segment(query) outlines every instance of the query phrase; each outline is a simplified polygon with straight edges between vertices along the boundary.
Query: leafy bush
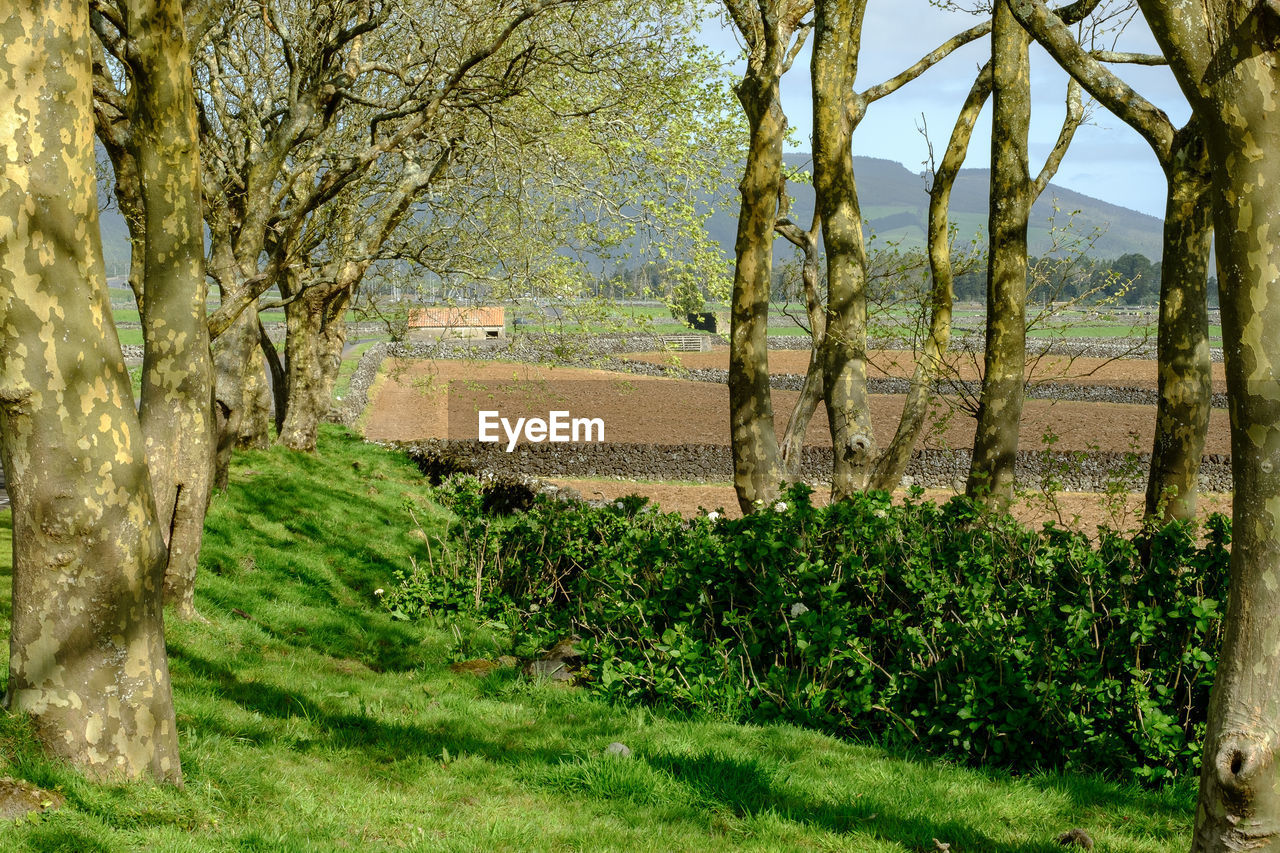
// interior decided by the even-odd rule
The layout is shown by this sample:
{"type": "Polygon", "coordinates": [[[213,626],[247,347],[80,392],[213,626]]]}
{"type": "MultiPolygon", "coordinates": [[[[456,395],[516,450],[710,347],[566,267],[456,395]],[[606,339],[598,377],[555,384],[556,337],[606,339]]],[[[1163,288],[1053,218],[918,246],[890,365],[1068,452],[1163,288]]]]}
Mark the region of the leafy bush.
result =
{"type": "Polygon", "coordinates": [[[1218,646],[1230,534],[1226,518],[1211,519],[1202,547],[1188,525],[1176,524],[1132,538],[1102,529],[1097,540],[1050,525],[1035,532],[959,498],[940,506],[914,498],[895,506],[885,493],[865,494],[826,508],[814,508],[800,485],[772,507],[738,521],[659,514],[637,497],[596,507],[537,499],[527,512],[499,519],[487,514],[475,480],[454,480],[441,493],[458,517],[450,533],[456,560],[448,569],[419,562],[387,599],[402,616],[461,609],[508,624],[521,646],[534,649],[571,634],[581,638],[591,687],[615,699],[666,703],[736,719],[781,720],[923,748],[970,762],[1024,769],[1070,766],[1153,780],[1195,773],[1218,646]]]}

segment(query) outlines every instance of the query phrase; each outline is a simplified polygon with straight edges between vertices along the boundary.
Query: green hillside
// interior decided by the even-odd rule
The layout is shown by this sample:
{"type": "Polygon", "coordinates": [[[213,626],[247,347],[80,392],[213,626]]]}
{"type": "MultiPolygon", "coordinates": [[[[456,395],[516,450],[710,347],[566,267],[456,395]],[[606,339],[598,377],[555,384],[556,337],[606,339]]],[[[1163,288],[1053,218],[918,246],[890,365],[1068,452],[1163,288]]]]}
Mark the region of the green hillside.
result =
{"type": "MultiPolygon", "coordinates": [[[[1130,253],[1141,253],[1153,261],[1160,259],[1162,220],[1051,184],[1034,206],[1029,237],[1032,254],[1045,254],[1051,249],[1050,223],[1060,228],[1070,223],[1073,231],[1084,236],[1101,228],[1102,232],[1090,253],[1097,258],[1113,258],[1130,253]]],[[[898,242],[906,249],[924,246],[928,206],[925,176],[913,173],[898,162],[857,156],[853,159],[861,207],[870,229],[879,240],[898,242]]],[[[985,232],[987,226],[989,171],[984,169],[962,169],[952,193],[951,219],[964,243],[985,232]]],[[[728,254],[732,254],[736,225],[736,209],[731,204],[714,214],[708,229],[728,254]]],[[[814,205],[812,186],[792,184],[792,219],[806,226],[811,219],[814,205]]],[[[786,154],[785,162],[792,168],[809,168],[810,154],[786,154]]]]}

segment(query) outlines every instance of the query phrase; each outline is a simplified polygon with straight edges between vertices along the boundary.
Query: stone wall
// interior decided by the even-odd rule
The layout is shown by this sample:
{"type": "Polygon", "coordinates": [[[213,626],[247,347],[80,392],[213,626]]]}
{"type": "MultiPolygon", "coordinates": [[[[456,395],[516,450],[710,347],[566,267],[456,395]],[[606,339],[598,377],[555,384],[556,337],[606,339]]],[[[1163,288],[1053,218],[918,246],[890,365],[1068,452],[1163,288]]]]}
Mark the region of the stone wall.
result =
{"type": "MultiPolygon", "coordinates": [[[[691,444],[675,445],[596,444],[590,445],[519,445],[509,454],[498,444],[469,441],[432,440],[397,444],[427,468],[507,476],[714,482],[732,481],[732,462],[728,446],[691,444]]],[[[1056,490],[1097,492],[1122,483],[1128,491],[1143,491],[1150,459],[1149,454],[1020,451],[1017,460],[1017,479],[1023,489],[1053,483],[1056,490]]],[[[970,450],[916,450],[903,481],[904,485],[962,490],[970,462],[970,450]]],[[[1201,488],[1206,491],[1224,492],[1232,490],[1229,457],[1207,455],[1201,469],[1201,488]]],[[[818,485],[828,479],[832,464],[831,448],[805,447],[802,478],[818,485]]]]}

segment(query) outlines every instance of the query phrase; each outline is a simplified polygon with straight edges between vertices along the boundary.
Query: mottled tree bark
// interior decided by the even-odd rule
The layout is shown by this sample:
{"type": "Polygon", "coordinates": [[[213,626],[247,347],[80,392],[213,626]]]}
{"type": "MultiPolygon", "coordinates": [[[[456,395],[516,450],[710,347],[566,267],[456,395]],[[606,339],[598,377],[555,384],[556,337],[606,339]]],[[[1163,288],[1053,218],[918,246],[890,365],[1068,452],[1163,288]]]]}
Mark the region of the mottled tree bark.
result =
{"type": "Polygon", "coordinates": [[[818,351],[823,371],[823,391],[833,445],[832,500],[841,500],[866,488],[875,451],[867,387],[866,336],[866,254],[852,162],[852,109],[865,0],[819,0],[815,5],[815,25],[811,71],[813,95],[813,145],[815,204],[823,223],[822,236],[826,253],[828,286],[825,334],[818,351]]]}
{"type": "Polygon", "coordinates": [[[194,584],[213,471],[212,360],[206,320],[207,283],[205,278],[200,172],[195,107],[181,3],[176,0],[128,0],[124,4],[128,33],[126,57],[132,80],[133,116],[131,142],[138,167],[144,215],[144,270],[141,291],[137,292],[145,347],[142,380],[140,417],[158,512],[167,543],[166,597],[181,618],[194,617],[194,584]]]}
{"type": "Polygon", "coordinates": [[[1213,169],[1212,192],[1231,428],[1234,498],[1229,593],[1220,659],[1211,696],[1192,851],[1273,850],[1280,846],[1280,695],[1275,686],[1280,675],[1280,591],[1280,435],[1280,335],[1280,244],[1272,218],[1280,203],[1280,116],[1274,97],[1280,89],[1280,5],[1232,0],[1207,0],[1190,14],[1178,4],[1139,0],[1141,8],[1202,125],[1213,169]]]}
{"type": "Polygon", "coordinates": [[[269,422],[272,406],[264,359],[259,347],[259,330],[257,312],[251,309],[242,313],[216,341],[214,352],[215,386],[215,405],[222,409],[216,446],[215,487],[226,489],[232,450],[240,449],[262,449],[269,446],[269,422]]]}
{"type": "MultiPolygon", "coordinates": [[[[1010,6],[1027,29],[1084,88],[1149,142],[1166,175],[1167,197],[1162,253],[1161,309],[1158,334],[1159,386],[1153,450],[1146,496],[1147,518],[1192,520],[1196,515],[1198,478],[1209,421],[1211,386],[1207,314],[1207,268],[1212,226],[1208,193],[1210,181],[1207,150],[1196,118],[1176,132],[1165,113],[1148,102],[1082,48],[1065,26],[1038,0],[1013,0],[1010,6]]],[[[1144,59],[1120,54],[1116,59],[1144,59]]]]}
{"type": "Polygon", "coordinates": [[[787,51],[794,33],[811,6],[806,0],[795,3],[761,1],[759,5],[741,0],[725,0],[726,9],[749,46],[747,68],[735,89],[748,121],[749,139],[744,174],[739,186],[741,200],[735,248],[736,259],[731,300],[729,387],[731,441],[735,488],[741,509],[747,513],[777,497],[783,474],[773,416],[768,367],[767,323],[772,271],[772,244],[782,181],[782,153],[787,124],[779,99],[780,80],[795,55],[787,51]]]}
{"type": "Polygon", "coordinates": [[[735,248],[736,260],[731,308],[729,379],[731,448],[734,464],[734,484],[742,511],[751,512],[757,501],[769,502],[776,497],[782,476],[775,430],[768,368],[767,323],[772,267],[772,235],[786,124],[778,98],[778,80],[747,78],[739,83],[738,94],[750,121],[750,140],[744,175],[740,185],[741,203],[735,248]]]}
{"type": "Polygon", "coordinates": [[[1162,254],[1160,303],[1157,345],[1158,355],[1158,395],[1156,423],[1145,504],[1147,518],[1196,520],[1198,481],[1211,413],[1212,382],[1207,305],[1207,280],[1212,228],[1207,149],[1195,121],[1178,133],[1165,168],[1168,183],[1162,254]]]}
{"type": "Polygon", "coordinates": [[[110,310],[98,228],[88,7],[74,0],[19,0],[0,23],[0,124],[0,212],[0,432],[12,506],[14,538],[13,607],[7,704],[12,711],[29,715],[45,748],[96,778],[153,778],[181,782],[181,772],[162,621],[165,548],[148,474],[143,439],[110,310]]]}
{"type": "Polygon", "coordinates": [[[1012,501],[1019,430],[1025,386],[1025,304],[1027,284],[1027,226],[1032,198],[1027,145],[1030,115],[1029,37],[1010,10],[1006,0],[996,0],[992,34],[993,102],[987,315],[983,379],[972,460],[965,493],[1001,509],[1012,501]]]}

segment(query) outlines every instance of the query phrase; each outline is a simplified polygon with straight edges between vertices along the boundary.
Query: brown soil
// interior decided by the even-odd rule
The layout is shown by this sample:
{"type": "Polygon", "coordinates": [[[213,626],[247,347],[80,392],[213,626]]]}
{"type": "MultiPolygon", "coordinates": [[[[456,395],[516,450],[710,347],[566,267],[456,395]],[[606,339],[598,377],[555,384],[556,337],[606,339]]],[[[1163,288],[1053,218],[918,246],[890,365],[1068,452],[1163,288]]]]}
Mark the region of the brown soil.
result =
{"type": "MultiPolygon", "coordinates": [[[[478,409],[497,409],[504,417],[545,416],[550,409],[564,409],[576,416],[599,417],[606,423],[605,438],[612,443],[663,444],[728,444],[728,389],[717,384],[570,368],[551,368],[515,363],[450,360],[389,361],[383,379],[374,387],[364,435],[374,441],[407,441],[444,437],[476,439],[478,409]]],[[[1149,451],[1155,409],[1148,406],[1039,400],[1027,400],[1020,441],[1024,449],[1041,449],[1046,433],[1056,434],[1056,450],[1149,451]]],[[[560,480],[588,497],[616,498],[633,492],[647,495],[666,510],[692,515],[702,508],[739,513],[731,485],[673,485],[614,480],[560,480]]],[[[1014,514],[1034,524],[1052,518],[1090,532],[1103,523],[1113,526],[1132,525],[1140,515],[1141,495],[1130,495],[1122,507],[1108,507],[1102,495],[1083,493],[1059,493],[1056,509],[1035,496],[1023,498],[1014,514]]],[[[935,422],[927,446],[971,447],[974,421],[960,412],[935,422]]],[[[878,394],[871,399],[875,433],[885,442],[895,429],[903,397],[878,394]]],[[[1154,385],[1154,363],[1129,361],[1123,371],[1113,363],[1097,382],[1134,385],[1147,375],[1154,385]]],[[[1229,454],[1227,413],[1214,411],[1206,453],[1229,454]]],[[[798,394],[775,390],[773,397],[779,434],[798,394]]],[[[819,407],[805,441],[812,444],[829,443],[825,414],[819,407]]],[[[1203,495],[1200,514],[1230,511],[1230,495],[1203,495]]],[[[720,366],[715,352],[680,356],[686,366],[720,366]]],[[[806,353],[772,352],[771,370],[808,358],[806,353]]],[[[927,496],[944,501],[951,492],[930,491],[927,496]]]]}
{"type": "MultiPolygon", "coordinates": [[[[1155,361],[1130,359],[1070,358],[1062,356],[1046,356],[1028,366],[1028,373],[1035,381],[1058,382],[1082,385],[1102,385],[1154,389],[1157,385],[1157,370],[1155,361]]],[[[717,348],[709,352],[689,353],[654,352],[630,354],[626,358],[658,364],[678,365],[692,369],[718,368],[728,370],[728,348],[717,348]]],[[[914,369],[914,355],[905,351],[877,350],[868,353],[871,377],[910,378],[914,369]]],[[[802,374],[807,371],[809,356],[808,350],[776,350],[769,353],[770,374],[802,374]]],[[[978,366],[971,354],[952,353],[948,361],[956,378],[971,380],[979,378],[978,366]]],[[[1212,364],[1214,391],[1225,392],[1224,366],[1221,362],[1212,364]]]]}
{"type": "MultiPolygon", "coordinates": [[[[365,435],[372,440],[407,441],[444,437],[468,439],[477,438],[476,410],[497,409],[507,418],[542,416],[554,408],[605,421],[605,439],[612,443],[671,444],[728,444],[728,391],[723,385],[674,379],[644,378],[598,370],[538,367],[525,364],[455,360],[393,361],[366,420],[365,435]],[[455,422],[447,420],[452,407],[455,422]]],[[[1151,406],[1028,399],[1025,404],[1020,443],[1025,450],[1044,448],[1046,436],[1055,435],[1054,450],[1147,451],[1154,427],[1154,410],[1151,406]]],[[[950,416],[942,404],[923,446],[961,448],[972,446],[975,422],[959,410],[950,416]]],[[[871,403],[875,434],[884,442],[893,435],[903,404],[902,395],[873,395],[871,403]]],[[[1206,454],[1229,454],[1227,412],[1213,412],[1206,454]]],[[[781,435],[798,392],[774,391],[775,424],[781,435]]],[[[820,406],[806,434],[806,444],[829,444],[826,414],[820,406]]]]}

